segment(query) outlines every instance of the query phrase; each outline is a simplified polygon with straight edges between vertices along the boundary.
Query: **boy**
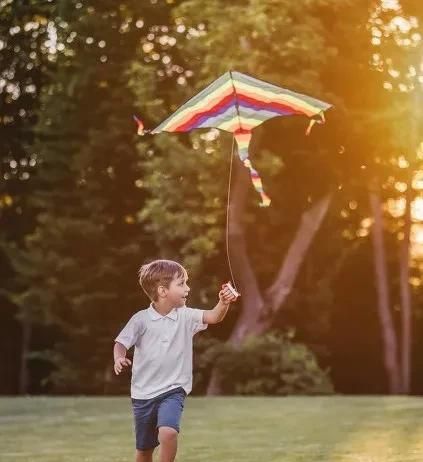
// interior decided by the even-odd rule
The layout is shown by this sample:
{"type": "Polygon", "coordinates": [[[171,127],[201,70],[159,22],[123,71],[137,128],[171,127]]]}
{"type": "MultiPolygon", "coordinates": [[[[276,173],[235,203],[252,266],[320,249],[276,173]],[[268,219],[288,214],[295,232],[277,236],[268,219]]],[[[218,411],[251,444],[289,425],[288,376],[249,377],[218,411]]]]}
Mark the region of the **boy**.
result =
{"type": "Polygon", "coordinates": [[[117,376],[123,368],[132,364],[126,356],[127,350],[135,345],[132,370],[131,391],[132,404],[135,421],[136,449],[136,462],[151,462],[154,449],[160,444],[160,462],[173,462],[177,452],[177,437],[185,398],[192,390],[192,338],[198,332],[207,328],[207,324],[215,324],[223,320],[232,301],[236,301],[237,295],[226,283],[219,293],[219,303],[211,310],[192,309],[185,306],[190,289],[187,284],[188,278],[186,270],[178,263],[168,260],[156,260],[141,267],[139,274],[139,283],[151,301],[149,308],[136,312],[115,340],[114,353],[114,369],[117,376]]]}

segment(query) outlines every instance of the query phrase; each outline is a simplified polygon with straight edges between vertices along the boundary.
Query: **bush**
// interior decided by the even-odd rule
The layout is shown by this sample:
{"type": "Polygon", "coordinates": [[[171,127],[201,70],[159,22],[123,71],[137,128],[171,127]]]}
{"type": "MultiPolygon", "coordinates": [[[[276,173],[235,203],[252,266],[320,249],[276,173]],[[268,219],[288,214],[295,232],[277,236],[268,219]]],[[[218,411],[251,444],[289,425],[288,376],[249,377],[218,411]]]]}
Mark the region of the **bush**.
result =
{"type": "Polygon", "coordinates": [[[314,355],[304,344],[297,343],[292,340],[293,334],[289,332],[284,334],[275,332],[257,337],[249,337],[239,348],[235,348],[228,344],[207,336],[199,336],[195,341],[194,372],[194,393],[204,393],[212,370],[215,366],[221,379],[222,393],[227,394],[254,395],[329,394],[334,392],[328,373],[320,368],[314,355]]]}

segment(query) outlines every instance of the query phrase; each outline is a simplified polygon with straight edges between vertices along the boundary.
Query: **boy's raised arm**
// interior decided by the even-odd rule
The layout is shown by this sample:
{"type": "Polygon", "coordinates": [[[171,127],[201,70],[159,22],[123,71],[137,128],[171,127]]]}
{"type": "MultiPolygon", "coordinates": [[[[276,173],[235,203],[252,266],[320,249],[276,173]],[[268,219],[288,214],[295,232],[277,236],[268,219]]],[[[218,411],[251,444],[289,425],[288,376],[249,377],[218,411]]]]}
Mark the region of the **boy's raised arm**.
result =
{"type": "Polygon", "coordinates": [[[229,282],[228,284],[223,284],[222,289],[219,293],[219,301],[217,305],[211,310],[204,312],[203,319],[204,324],[215,324],[221,322],[225,317],[229,308],[231,302],[236,301],[239,295],[235,295],[234,290],[228,286],[229,282]]]}

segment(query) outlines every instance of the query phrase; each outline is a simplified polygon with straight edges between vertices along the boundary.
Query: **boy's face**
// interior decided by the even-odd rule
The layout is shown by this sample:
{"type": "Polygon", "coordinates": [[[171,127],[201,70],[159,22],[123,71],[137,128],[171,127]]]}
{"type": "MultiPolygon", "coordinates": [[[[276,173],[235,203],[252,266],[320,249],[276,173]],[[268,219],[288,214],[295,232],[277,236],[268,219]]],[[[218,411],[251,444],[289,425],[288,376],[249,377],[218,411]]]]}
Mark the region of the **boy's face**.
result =
{"type": "Polygon", "coordinates": [[[186,302],[190,289],[188,285],[187,286],[188,277],[187,275],[183,276],[179,276],[175,275],[168,288],[167,291],[166,297],[170,303],[174,308],[185,306],[186,302]]]}

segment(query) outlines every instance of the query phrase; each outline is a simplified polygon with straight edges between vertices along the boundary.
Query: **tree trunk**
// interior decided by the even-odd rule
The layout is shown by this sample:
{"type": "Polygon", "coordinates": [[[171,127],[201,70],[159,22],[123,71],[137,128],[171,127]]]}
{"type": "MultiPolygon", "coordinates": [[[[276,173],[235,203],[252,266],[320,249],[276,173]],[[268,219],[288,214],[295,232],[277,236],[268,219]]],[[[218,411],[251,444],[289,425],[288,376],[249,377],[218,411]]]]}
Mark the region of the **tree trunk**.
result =
{"type": "Polygon", "coordinates": [[[29,374],[28,373],[28,357],[30,350],[31,337],[32,331],[32,327],[30,317],[27,309],[25,309],[22,316],[21,321],[21,330],[22,334],[21,341],[21,356],[19,378],[19,394],[23,395],[27,393],[28,391],[29,374]]]}
{"type": "Polygon", "coordinates": [[[266,292],[266,300],[270,301],[267,306],[271,309],[272,313],[276,313],[286,300],[292,289],[302,264],[315,236],[320,228],[325,217],[328,211],[332,196],[328,194],[317,201],[307,210],[302,214],[300,225],[284,259],[282,263],[279,271],[273,283],[266,292]]]}
{"type": "MultiPolygon", "coordinates": [[[[242,309],[228,341],[231,345],[238,346],[248,335],[258,335],[266,331],[270,326],[272,320],[292,289],[304,258],[328,210],[331,199],[330,195],[325,196],[303,213],[299,228],[290,247],[273,284],[266,293],[265,299],[261,294],[254,271],[249,260],[246,245],[243,216],[247,194],[250,184],[248,172],[242,165],[240,161],[236,158],[235,163],[234,185],[229,215],[230,225],[229,231],[230,247],[230,256],[241,294],[242,309]]],[[[216,368],[212,372],[207,392],[208,396],[220,393],[219,379],[216,368]]]]}
{"type": "Polygon", "coordinates": [[[411,221],[411,212],[412,190],[411,179],[407,182],[406,203],[404,221],[404,235],[400,245],[400,256],[399,260],[400,266],[400,287],[401,309],[401,328],[402,332],[401,341],[402,345],[401,350],[401,365],[402,393],[407,394],[410,392],[410,369],[411,349],[412,327],[412,315],[409,278],[410,280],[410,243],[411,221]]]}
{"type": "MultiPolygon", "coordinates": [[[[229,205],[228,226],[229,254],[236,280],[237,287],[241,294],[242,310],[230,337],[229,342],[234,345],[239,345],[240,342],[250,330],[250,323],[255,324],[255,320],[258,316],[258,312],[262,309],[263,301],[258,285],[255,274],[249,259],[246,247],[245,232],[245,228],[243,222],[244,211],[250,185],[250,178],[247,170],[242,164],[237,155],[235,155],[233,163],[234,171],[234,183],[229,205]]],[[[213,369],[207,390],[207,395],[216,395],[220,394],[220,381],[218,376],[217,369],[213,369]]]]}
{"type": "Polygon", "coordinates": [[[387,375],[389,386],[389,393],[396,394],[400,392],[401,388],[400,374],[398,360],[398,351],[397,338],[390,308],[389,286],[388,281],[387,265],[384,245],[383,226],[382,205],[378,189],[369,193],[369,199],[374,219],[372,238],[374,250],[374,264],[376,280],[377,297],[378,299],[377,307],[382,330],[384,364],[387,375]]]}
{"type": "Polygon", "coordinates": [[[244,211],[250,185],[250,179],[247,169],[243,166],[238,158],[236,158],[235,167],[235,180],[229,216],[230,227],[229,228],[230,256],[241,294],[242,310],[229,339],[230,343],[236,346],[238,346],[247,333],[252,331],[257,323],[258,318],[258,314],[263,308],[264,303],[258,285],[254,271],[251,264],[246,246],[245,229],[243,221],[244,211]]]}
{"type": "MultiPolygon", "coordinates": [[[[411,387],[412,332],[412,307],[410,285],[409,281],[410,277],[410,238],[412,222],[411,206],[413,199],[413,193],[412,184],[414,169],[412,164],[408,173],[407,182],[407,189],[405,197],[406,203],[404,221],[404,235],[400,249],[400,285],[401,307],[401,364],[402,390],[404,394],[409,394],[411,387]]],[[[410,93],[412,107],[410,125],[410,159],[415,159],[419,144],[421,140],[419,123],[421,118],[422,93],[418,79],[420,75],[418,71],[415,77],[415,90],[410,93]]],[[[415,68],[420,69],[422,62],[423,45],[417,49],[415,68]]]]}

